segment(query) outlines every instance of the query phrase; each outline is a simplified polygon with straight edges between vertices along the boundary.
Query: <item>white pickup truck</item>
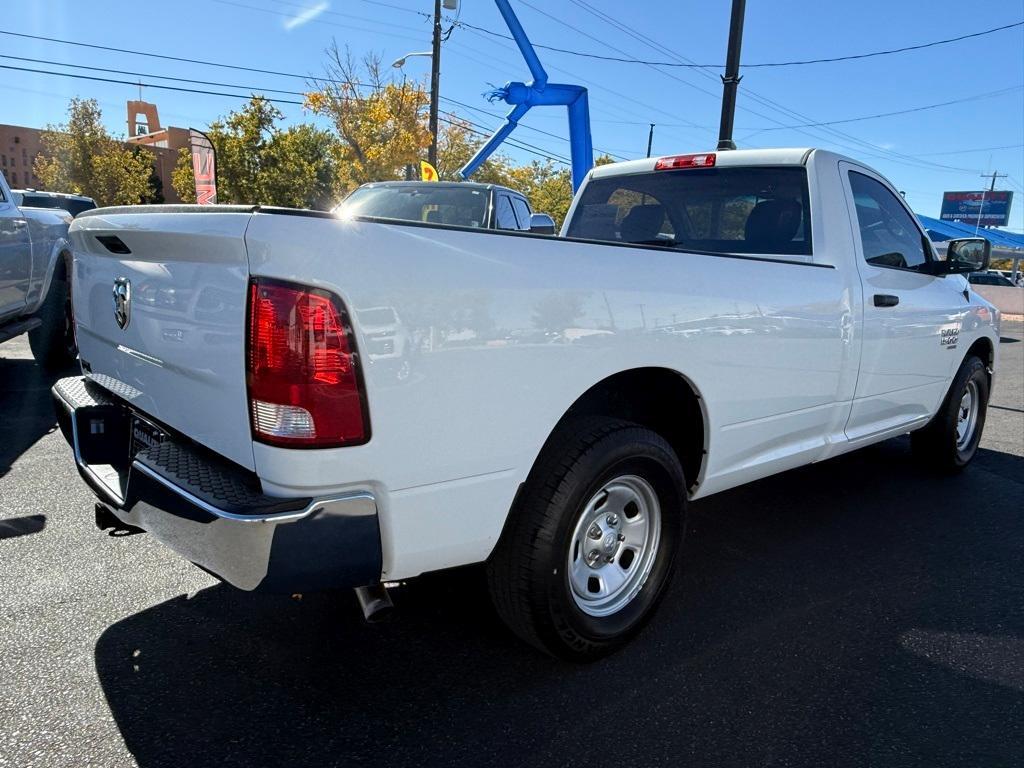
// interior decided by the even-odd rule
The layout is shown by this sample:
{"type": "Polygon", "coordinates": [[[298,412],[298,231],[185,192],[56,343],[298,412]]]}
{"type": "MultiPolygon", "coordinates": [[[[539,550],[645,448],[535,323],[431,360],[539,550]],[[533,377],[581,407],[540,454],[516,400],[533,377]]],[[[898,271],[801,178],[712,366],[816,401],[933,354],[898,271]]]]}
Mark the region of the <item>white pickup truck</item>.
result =
{"type": "Polygon", "coordinates": [[[82,475],[100,499],[100,524],[143,529],[193,562],[244,590],[355,587],[363,600],[383,596],[382,584],[464,564],[485,563],[494,604],[513,630],[535,646],[562,657],[591,660],[620,646],[643,625],[666,590],[682,540],[687,501],[912,431],[914,449],[938,470],[960,470],[972,459],[981,436],[998,350],[998,312],[971,290],[963,274],[986,268],[987,240],[954,241],[940,261],[913,214],[887,180],[855,161],[818,149],[778,149],[652,158],[595,168],[576,196],[560,237],[418,222],[357,218],[257,207],[148,207],[102,209],[81,214],[72,225],[75,308],[83,374],[53,387],[60,420],[82,475]],[[364,320],[389,307],[417,362],[403,377],[371,355],[364,320]]]}
{"type": "Polygon", "coordinates": [[[49,371],[59,371],[67,368],[76,357],[68,279],[71,266],[71,250],[67,232],[73,215],[64,210],[44,209],[18,199],[22,196],[10,189],[4,176],[0,171],[0,343],[27,332],[33,355],[39,364],[49,371]]]}

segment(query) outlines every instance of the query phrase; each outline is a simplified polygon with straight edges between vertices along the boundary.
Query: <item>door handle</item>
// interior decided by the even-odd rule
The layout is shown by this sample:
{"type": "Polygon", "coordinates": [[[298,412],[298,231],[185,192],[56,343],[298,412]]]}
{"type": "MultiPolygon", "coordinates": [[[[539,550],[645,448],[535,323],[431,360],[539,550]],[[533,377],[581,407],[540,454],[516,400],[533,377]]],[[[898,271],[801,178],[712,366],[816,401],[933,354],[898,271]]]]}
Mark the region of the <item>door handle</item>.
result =
{"type": "Polygon", "coordinates": [[[875,294],[873,298],[875,307],[893,307],[899,304],[899,297],[894,295],[880,294],[875,294]]]}

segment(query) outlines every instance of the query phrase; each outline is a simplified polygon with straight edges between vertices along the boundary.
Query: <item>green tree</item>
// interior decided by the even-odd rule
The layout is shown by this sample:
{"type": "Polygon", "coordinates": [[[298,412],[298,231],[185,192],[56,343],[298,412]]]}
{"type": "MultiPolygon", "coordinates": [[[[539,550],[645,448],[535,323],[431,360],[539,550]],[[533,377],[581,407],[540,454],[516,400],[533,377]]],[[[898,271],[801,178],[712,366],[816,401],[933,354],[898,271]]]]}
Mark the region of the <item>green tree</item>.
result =
{"type": "Polygon", "coordinates": [[[65,124],[48,126],[41,136],[42,150],[34,162],[34,172],[46,189],[87,195],[95,199],[100,206],[142,203],[155,194],[151,181],[153,170],[152,158],[143,150],[129,147],[110,135],[102,123],[102,114],[95,99],[72,98],[68,108],[68,119],[65,124]]]}
{"type": "MultiPolygon", "coordinates": [[[[340,193],[338,143],[328,132],[304,123],[281,130],[278,126],[283,114],[264,98],[252,97],[242,108],[212,123],[207,133],[216,150],[218,203],[277,205],[291,207],[327,209],[336,202],[340,193]]],[[[194,178],[190,151],[182,149],[172,175],[172,184],[182,201],[195,202],[194,178]]]]}
{"type": "Polygon", "coordinates": [[[511,179],[509,185],[524,193],[530,201],[532,207],[535,211],[550,214],[555,221],[557,227],[561,226],[573,198],[570,170],[566,167],[557,165],[551,160],[545,161],[534,161],[530,164],[512,169],[510,173],[511,179]]]}
{"type": "Polygon", "coordinates": [[[340,168],[338,142],[330,133],[308,124],[301,124],[276,133],[266,148],[263,184],[264,194],[277,205],[327,210],[340,200],[340,168]]]}
{"type": "Polygon", "coordinates": [[[195,181],[190,148],[180,148],[175,167],[172,172],[172,185],[180,200],[185,203],[196,203],[195,181]]]}

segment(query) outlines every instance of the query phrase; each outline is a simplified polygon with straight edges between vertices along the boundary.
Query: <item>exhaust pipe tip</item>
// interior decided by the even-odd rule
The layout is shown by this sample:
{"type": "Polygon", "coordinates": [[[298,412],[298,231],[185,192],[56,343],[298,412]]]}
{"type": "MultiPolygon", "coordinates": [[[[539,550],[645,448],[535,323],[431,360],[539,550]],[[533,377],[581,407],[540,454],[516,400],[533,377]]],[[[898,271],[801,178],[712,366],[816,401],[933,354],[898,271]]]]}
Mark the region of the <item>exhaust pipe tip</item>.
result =
{"type": "Polygon", "coordinates": [[[382,623],[392,619],[395,612],[395,607],[385,587],[381,584],[359,587],[354,590],[366,623],[382,623]]]}

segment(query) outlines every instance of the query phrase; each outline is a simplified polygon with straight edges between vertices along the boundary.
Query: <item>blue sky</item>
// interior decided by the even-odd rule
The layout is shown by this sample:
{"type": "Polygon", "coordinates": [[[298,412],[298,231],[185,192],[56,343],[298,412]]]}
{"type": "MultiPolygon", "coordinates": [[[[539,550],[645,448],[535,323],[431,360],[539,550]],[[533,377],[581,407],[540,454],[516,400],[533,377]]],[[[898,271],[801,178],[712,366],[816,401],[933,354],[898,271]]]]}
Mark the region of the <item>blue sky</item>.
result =
{"type": "MultiPolygon", "coordinates": [[[[1011,228],[1024,231],[1024,47],[1024,27],[914,52],[857,61],[796,67],[746,69],[741,84],[735,134],[739,146],[823,146],[860,158],[887,175],[920,213],[937,216],[943,190],[981,189],[979,174],[995,169],[1011,175],[996,187],[1015,190],[1011,228]],[[934,109],[819,128],[784,128],[780,126],[846,119],[931,105],[999,91],[1003,93],[934,109]]],[[[26,0],[10,5],[0,21],[3,30],[306,75],[322,74],[323,51],[333,38],[356,53],[377,52],[387,63],[408,51],[429,49],[431,0],[176,0],[156,13],[143,3],[111,0],[26,0]]],[[[838,56],[924,43],[1024,20],[1024,0],[951,0],[828,2],[817,0],[749,0],[743,46],[744,63],[838,56]]],[[[721,88],[716,70],[673,68],[600,61],[542,49],[541,56],[552,80],[588,86],[595,148],[629,159],[645,154],[648,124],[655,122],[655,155],[714,148],[717,138],[721,88]]],[[[533,42],[580,51],[660,61],[685,59],[702,64],[724,62],[730,2],[656,1],[587,0],[588,5],[628,28],[623,30],[569,0],[513,0],[513,5],[533,42]]],[[[489,105],[482,95],[492,85],[529,76],[511,42],[460,26],[443,46],[441,94],[475,109],[444,102],[442,107],[489,129],[499,124],[503,105],[489,105]]],[[[124,100],[138,96],[136,87],[4,70],[0,87],[0,122],[38,126],[61,120],[70,95],[96,97],[113,132],[125,132],[124,100]]],[[[302,80],[169,61],[0,35],[0,54],[245,86],[227,90],[244,95],[252,89],[302,90],[302,80]]],[[[163,124],[201,127],[239,105],[239,99],[149,89],[143,98],[158,103],[163,124]]],[[[513,136],[552,155],[568,157],[564,110],[535,108],[513,136]]],[[[506,31],[492,0],[461,0],[460,21],[502,33],[506,31]]],[[[426,77],[430,60],[413,58],[403,70],[410,78],[426,77]]],[[[53,65],[2,59],[0,64],[83,73],[53,65]]],[[[296,106],[280,105],[290,122],[313,119],[296,106]]],[[[529,153],[511,150],[517,160],[533,159],[529,153]]]]}

